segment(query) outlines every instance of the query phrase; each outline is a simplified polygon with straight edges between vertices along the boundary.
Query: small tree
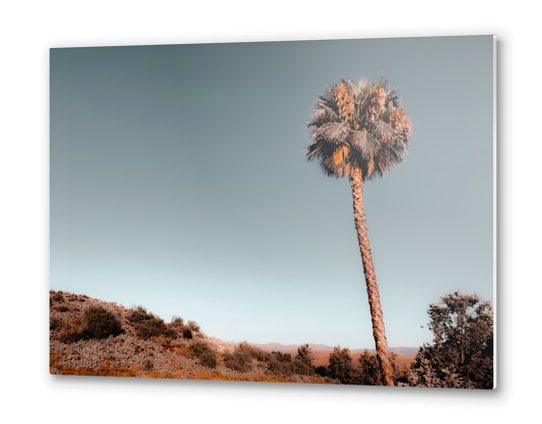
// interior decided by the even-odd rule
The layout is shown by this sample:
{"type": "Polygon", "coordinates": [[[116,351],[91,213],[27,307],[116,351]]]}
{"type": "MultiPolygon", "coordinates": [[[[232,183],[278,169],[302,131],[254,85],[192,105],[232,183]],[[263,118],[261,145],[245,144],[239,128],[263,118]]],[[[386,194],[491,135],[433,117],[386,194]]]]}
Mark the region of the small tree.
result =
{"type": "Polygon", "coordinates": [[[442,297],[438,304],[431,304],[428,311],[431,321],[428,326],[434,333],[433,344],[423,346],[417,354],[415,362],[411,368],[408,379],[410,385],[422,387],[439,387],[489,389],[493,389],[493,310],[489,301],[484,301],[477,295],[464,295],[456,292],[442,297]]]}
{"type": "Polygon", "coordinates": [[[360,384],[365,385],[382,385],[381,378],[381,372],[379,364],[376,355],[371,355],[366,349],[359,358],[360,368],[360,384]]]}
{"type": "Polygon", "coordinates": [[[312,363],[312,351],[307,343],[298,348],[298,353],[294,359],[293,364],[295,373],[301,375],[306,375],[311,376],[315,374],[315,369],[312,363]]]}
{"type": "Polygon", "coordinates": [[[336,346],[330,355],[329,359],[329,363],[327,371],[329,377],[339,380],[343,384],[356,384],[356,373],[353,367],[349,349],[347,348],[341,349],[340,346],[336,346]]]}

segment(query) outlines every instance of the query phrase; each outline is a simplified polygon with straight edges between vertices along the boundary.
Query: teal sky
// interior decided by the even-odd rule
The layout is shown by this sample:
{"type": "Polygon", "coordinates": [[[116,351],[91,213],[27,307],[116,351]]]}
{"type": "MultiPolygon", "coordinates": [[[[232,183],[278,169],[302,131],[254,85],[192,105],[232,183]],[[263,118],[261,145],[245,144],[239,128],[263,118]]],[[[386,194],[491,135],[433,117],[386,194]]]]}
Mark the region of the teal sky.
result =
{"type": "Polygon", "coordinates": [[[341,79],[377,81],[383,75],[403,98],[403,106],[413,125],[413,140],[405,161],[382,178],[364,184],[365,213],[390,347],[417,346],[432,340],[426,312],[429,304],[456,290],[493,300],[493,40],[491,36],[455,37],[51,49],[50,242],[50,289],[79,293],[129,306],[141,304],[168,321],[174,315],[197,321],[206,334],[230,341],[338,344],[356,349],[374,347],[361,259],[354,226],[349,180],[327,178],[315,163],[308,163],[303,155],[310,139],[306,125],[318,94],[341,79]]]}

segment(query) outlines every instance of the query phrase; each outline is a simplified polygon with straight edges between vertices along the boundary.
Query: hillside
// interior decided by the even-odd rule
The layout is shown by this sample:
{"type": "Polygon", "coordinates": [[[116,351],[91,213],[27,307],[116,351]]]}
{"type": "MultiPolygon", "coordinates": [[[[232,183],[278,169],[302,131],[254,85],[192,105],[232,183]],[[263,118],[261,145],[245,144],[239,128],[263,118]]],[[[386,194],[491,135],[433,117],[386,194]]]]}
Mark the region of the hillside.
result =
{"type": "Polygon", "coordinates": [[[50,291],[50,373],[56,375],[75,375],[223,380],[334,384],[339,382],[326,377],[297,374],[292,364],[292,359],[279,353],[272,354],[246,344],[233,344],[205,335],[194,321],[186,322],[179,317],[168,325],[160,318],[141,307],[130,308],[81,295],[58,291],[50,291]]]}

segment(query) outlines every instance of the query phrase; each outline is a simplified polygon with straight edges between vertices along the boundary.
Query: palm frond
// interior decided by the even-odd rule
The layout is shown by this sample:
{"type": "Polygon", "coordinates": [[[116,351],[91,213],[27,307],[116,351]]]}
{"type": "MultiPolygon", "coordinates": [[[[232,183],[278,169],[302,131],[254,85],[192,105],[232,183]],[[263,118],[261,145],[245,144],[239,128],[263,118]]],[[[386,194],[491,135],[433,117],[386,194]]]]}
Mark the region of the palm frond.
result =
{"type": "Polygon", "coordinates": [[[328,122],[330,123],[325,123],[313,130],[312,134],[312,138],[316,139],[320,137],[332,143],[338,144],[344,141],[348,136],[351,130],[349,124],[344,122],[328,122]]]}
{"type": "Polygon", "coordinates": [[[378,139],[374,138],[365,128],[357,132],[352,139],[352,146],[362,155],[363,159],[368,160],[375,155],[378,150],[379,144],[378,139]]]}

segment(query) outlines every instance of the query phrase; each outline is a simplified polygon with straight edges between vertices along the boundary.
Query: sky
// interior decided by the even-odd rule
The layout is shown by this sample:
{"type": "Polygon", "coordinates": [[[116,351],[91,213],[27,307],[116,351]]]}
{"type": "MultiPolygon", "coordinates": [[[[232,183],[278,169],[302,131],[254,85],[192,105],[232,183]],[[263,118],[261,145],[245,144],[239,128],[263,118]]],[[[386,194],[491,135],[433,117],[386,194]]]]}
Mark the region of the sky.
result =
{"type": "Polygon", "coordinates": [[[493,301],[493,36],[449,37],[75,48],[58,48],[50,50],[50,289],[82,294],[130,307],[140,304],[169,322],[173,315],[197,321],[205,333],[226,341],[291,344],[318,343],[355,349],[374,347],[362,262],[354,226],[351,190],[348,180],[325,177],[316,162],[307,162],[304,155],[310,139],[307,127],[317,96],[341,79],[376,81],[384,76],[399,93],[413,129],[412,143],[405,160],[382,178],[364,183],[364,206],[389,347],[417,347],[432,340],[427,309],[443,295],[457,291],[493,301]]]}

